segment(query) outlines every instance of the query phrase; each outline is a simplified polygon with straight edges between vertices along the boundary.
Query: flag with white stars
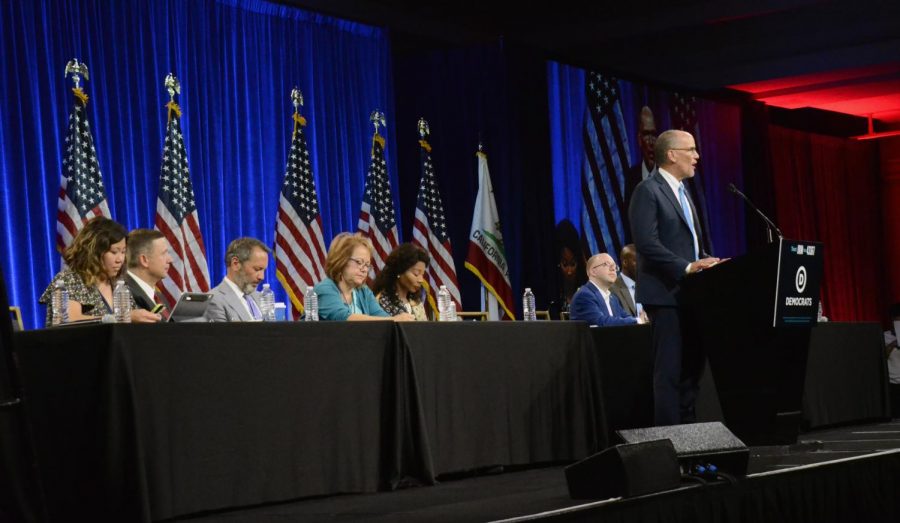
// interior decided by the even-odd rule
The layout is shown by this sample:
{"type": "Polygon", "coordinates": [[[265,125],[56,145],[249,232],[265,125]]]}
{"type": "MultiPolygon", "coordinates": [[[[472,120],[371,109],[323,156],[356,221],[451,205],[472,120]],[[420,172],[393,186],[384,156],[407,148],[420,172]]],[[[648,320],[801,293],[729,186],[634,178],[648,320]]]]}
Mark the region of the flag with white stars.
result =
{"type": "Polygon", "coordinates": [[[358,231],[370,239],[374,249],[372,275],[376,275],[384,267],[386,258],[399,244],[399,240],[392,194],[384,154],[385,139],[376,132],[373,138],[371,161],[367,174],[358,225],[358,231]]]}
{"type": "Polygon", "coordinates": [[[581,183],[583,205],[582,218],[582,228],[590,252],[595,254],[605,252],[616,258],[622,247],[629,242],[630,233],[627,222],[628,211],[625,200],[625,172],[630,167],[628,139],[620,102],[620,85],[616,78],[590,71],[586,76],[586,91],[587,107],[583,137],[585,156],[582,172],[581,183]]]}
{"type": "Polygon", "coordinates": [[[458,310],[462,310],[458,281],[442,201],[432,162],[430,144],[424,140],[420,140],[420,153],[422,174],[419,188],[412,234],[413,238],[412,243],[417,244],[431,256],[431,262],[427,271],[425,281],[428,299],[434,311],[437,312],[436,291],[442,284],[447,287],[458,310]]]}
{"type": "Polygon", "coordinates": [[[158,287],[171,308],[183,292],[207,292],[210,287],[210,279],[194,194],[189,172],[187,154],[180,126],[180,108],[173,102],[168,102],[169,118],[164,146],[155,221],[155,228],[163,233],[169,243],[169,251],[173,261],[168,272],[168,277],[159,282],[158,287]]]}
{"type": "Polygon", "coordinates": [[[291,298],[293,319],[297,320],[304,309],[303,301],[307,288],[326,278],[325,266],[326,252],[322,231],[322,221],[320,216],[317,192],[304,131],[306,120],[295,111],[294,118],[294,129],[283,182],[279,198],[274,251],[277,277],[291,298]]]}
{"type": "Polygon", "coordinates": [[[86,111],[88,98],[80,88],[72,88],[75,95],[74,104],[68,120],[68,127],[64,145],[61,180],[58,203],[57,224],[57,246],[61,252],[70,245],[78,232],[88,220],[98,216],[111,217],[101,173],[86,111]]]}

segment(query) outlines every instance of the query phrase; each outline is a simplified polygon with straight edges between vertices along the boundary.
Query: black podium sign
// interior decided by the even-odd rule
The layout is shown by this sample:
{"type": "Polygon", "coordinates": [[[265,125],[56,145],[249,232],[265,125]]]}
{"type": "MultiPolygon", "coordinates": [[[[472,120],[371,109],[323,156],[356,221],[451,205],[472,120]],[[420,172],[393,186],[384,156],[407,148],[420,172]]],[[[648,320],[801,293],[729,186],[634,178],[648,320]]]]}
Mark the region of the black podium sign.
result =
{"type": "Polygon", "coordinates": [[[816,325],[822,266],[823,246],[819,243],[784,239],[685,278],[678,297],[691,333],[685,345],[698,348],[706,354],[715,382],[725,422],[729,429],[750,446],[795,443],[799,428],[804,380],[811,327],[816,325]]]}
{"type": "Polygon", "coordinates": [[[777,327],[789,325],[815,326],[817,322],[820,284],[823,270],[823,247],[821,243],[779,239],[775,300],[773,315],[772,326],[777,327]]]}

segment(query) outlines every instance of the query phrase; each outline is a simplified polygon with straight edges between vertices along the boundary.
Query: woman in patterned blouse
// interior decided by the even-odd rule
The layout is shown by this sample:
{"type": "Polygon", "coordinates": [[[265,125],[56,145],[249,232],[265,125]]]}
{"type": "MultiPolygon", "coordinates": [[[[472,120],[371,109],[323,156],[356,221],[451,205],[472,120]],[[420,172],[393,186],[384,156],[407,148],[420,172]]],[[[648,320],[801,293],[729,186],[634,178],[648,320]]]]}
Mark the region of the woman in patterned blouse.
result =
{"type": "MultiPolygon", "coordinates": [[[[47,305],[46,325],[50,327],[53,315],[52,300],[52,293],[58,281],[62,281],[69,295],[68,308],[68,318],[70,322],[101,317],[108,314],[112,314],[113,286],[124,267],[127,231],[123,226],[114,221],[104,217],[98,217],[89,221],[77,234],[70,245],[63,253],[63,259],[67,267],[58,273],[41,296],[38,302],[47,305]]],[[[159,322],[159,316],[142,309],[132,311],[132,322],[159,322]]]]}
{"type": "Polygon", "coordinates": [[[393,315],[403,312],[411,314],[419,321],[428,321],[424,302],[423,283],[426,270],[430,262],[430,255],[419,247],[411,243],[405,243],[398,246],[387,258],[384,269],[379,273],[373,285],[373,291],[377,294],[378,302],[386,312],[393,315]]]}

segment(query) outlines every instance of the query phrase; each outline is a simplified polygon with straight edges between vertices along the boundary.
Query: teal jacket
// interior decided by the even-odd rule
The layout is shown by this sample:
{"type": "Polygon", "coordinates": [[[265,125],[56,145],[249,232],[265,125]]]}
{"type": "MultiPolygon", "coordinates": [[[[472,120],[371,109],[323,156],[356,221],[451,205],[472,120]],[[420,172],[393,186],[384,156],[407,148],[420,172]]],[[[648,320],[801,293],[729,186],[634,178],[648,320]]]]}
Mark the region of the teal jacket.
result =
{"type": "MultiPolygon", "coordinates": [[[[325,321],[346,321],[351,314],[351,307],[343,302],[340,291],[336,283],[330,278],[326,278],[313,287],[318,296],[319,319],[325,321]]],[[[389,317],[389,314],[382,309],[371,290],[366,285],[352,290],[352,301],[355,309],[353,312],[372,316],[389,317]]]]}

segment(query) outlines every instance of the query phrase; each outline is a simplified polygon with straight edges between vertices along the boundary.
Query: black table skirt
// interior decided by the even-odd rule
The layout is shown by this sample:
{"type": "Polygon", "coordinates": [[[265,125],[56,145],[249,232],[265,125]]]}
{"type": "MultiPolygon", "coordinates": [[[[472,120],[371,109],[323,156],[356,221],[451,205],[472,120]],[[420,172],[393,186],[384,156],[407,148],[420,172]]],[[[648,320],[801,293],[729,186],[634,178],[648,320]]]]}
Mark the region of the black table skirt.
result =
{"type": "MultiPolygon", "coordinates": [[[[880,326],[873,323],[848,323],[832,322],[817,325],[811,332],[803,400],[803,425],[808,429],[838,424],[890,418],[888,379],[880,326]]],[[[650,329],[646,326],[627,326],[613,328],[591,329],[599,361],[607,423],[611,431],[653,425],[652,370],[653,361],[650,329]]],[[[707,365],[697,403],[698,421],[724,421],[710,370],[707,365]]]]}
{"type": "Polygon", "coordinates": [[[880,325],[873,323],[822,323],[812,329],[803,402],[803,415],[805,425],[810,428],[868,420],[886,419],[891,417],[888,380],[883,338],[880,325]]]}
{"type": "MultiPolygon", "coordinates": [[[[15,336],[27,407],[52,521],[66,521],[83,514],[98,520],[151,521],[198,512],[344,492],[365,492],[432,483],[442,475],[498,465],[517,465],[582,459],[607,445],[608,429],[648,426],[652,417],[650,338],[646,326],[590,330],[581,322],[417,324],[323,322],[318,324],[100,325],[25,332],[15,336]]],[[[827,324],[813,330],[803,412],[811,427],[888,416],[887,379],[877,324],[827,324]]]]}
{"type": "Polygon", "coordinates": [[[99,520],[152,521],[193,513],[328,494],[372,491],[433,483],[437,474],[497,464],[503,465],[579,459],[603,447],[605,427],[591,342],[584,325],[553,323],[531,325],[499,323],[461,324],[321,323],[308,324],[94,325],[18,333],[17,344],[27,402],[52,521],[66,521],[81,513],[99,520]]]}
{"type": "Polygon", "coordinates": [[[109,520],[156,520],[193,512],[332,493],[374,491],[393,480],[385,472],[405,469],[393,444],[402,413],[397,410],[393,390],[394,330],[390,323],[347,325],[323,323],[312,325],[237,325],[99,326],[21,333],[19,354],[30,413],[53,517],[61,520],[75,513],[107,514],[109,520]]]}
{"type": "Polygon", "coordinates": [[[423,415],[424,429],[435,475],[466,471],[496,465],[513,465],[578,460],[606,447],[606,429],[596,364],[586,324],[554,322],[515,323],[509,322],[459,322],[430,324],[398,324],[402,341],[409,349],[413,364],[416,392],[423,415]]]}

